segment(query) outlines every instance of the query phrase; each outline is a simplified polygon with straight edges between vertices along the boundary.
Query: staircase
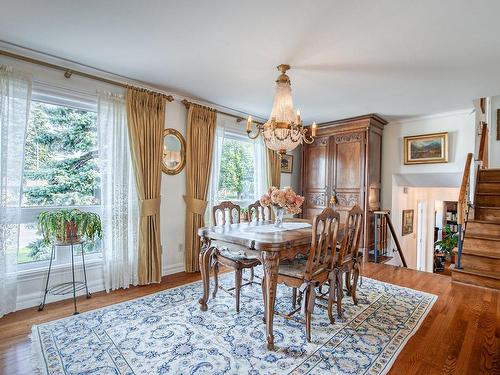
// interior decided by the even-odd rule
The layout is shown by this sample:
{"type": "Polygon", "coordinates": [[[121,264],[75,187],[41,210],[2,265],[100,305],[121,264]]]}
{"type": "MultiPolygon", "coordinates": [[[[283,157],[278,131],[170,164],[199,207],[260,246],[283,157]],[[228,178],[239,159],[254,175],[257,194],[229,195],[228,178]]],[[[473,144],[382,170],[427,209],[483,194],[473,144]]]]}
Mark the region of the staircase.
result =
{"type": "Polygon", "coordinates": [[[452,266],[452,281],[496,289],[500,290],[500,169],[478,169],[477,174],[477,182],[474,197],[474,205],[468,216],[474,218],[466,220],[461,258],[461,269],[452,266]]]}

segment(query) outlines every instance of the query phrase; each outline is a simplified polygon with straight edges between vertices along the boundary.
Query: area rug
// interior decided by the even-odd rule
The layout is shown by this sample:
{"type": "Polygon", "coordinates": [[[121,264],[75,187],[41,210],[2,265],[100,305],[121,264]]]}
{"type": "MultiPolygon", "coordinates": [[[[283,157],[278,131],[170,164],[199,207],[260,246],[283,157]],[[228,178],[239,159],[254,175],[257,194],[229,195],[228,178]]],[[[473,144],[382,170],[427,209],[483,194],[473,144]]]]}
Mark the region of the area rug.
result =
{"type": "MultiPolygon", "coordinates": [[[[32,355],[37,373],[46,374],[251,374],[382,374],[387,372],[408,340],[416,331],[436,300],[437,296],[365,278],[358,290],[359,305],[355,306],[349,296],[343,299],[343,318],[330,325],[325,309],[315,308],[312,323],[312,343],[306,342],[304,324],[276,316],[274,320],[275,352],[266,349],[261,288],[257,285],[242,287],[241,312],[237,314],[234,307],[234,298],[220,290],[216,299],[210,299],[208,312],[200,311],[198,302],[202,289],[200,282],[190,284],[119,304],[32,327],[32,355]]],[[[277,311],[288,312],[291,308],[291,290],[284,286],[278,286],[277,311]]],[[[229,273],[221,276],[221,282],[227,286],[233,284],[233,275],[229,273]]]]}

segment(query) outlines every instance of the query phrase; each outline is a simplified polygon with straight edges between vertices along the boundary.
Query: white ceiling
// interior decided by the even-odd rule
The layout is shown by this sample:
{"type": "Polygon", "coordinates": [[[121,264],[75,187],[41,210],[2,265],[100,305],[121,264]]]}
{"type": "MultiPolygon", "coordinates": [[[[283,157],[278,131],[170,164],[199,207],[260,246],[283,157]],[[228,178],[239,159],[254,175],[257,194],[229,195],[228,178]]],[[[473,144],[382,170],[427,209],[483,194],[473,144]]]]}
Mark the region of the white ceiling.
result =
{"type": "Polygon", "coordinates": [[[500,0],[388,0],[242,1],[86,0],[16,1],[0,0],[0,39],[172,90],[193,97],[265,117],[269,114],[274,93],[274,81],[278,73],[275,66],[281,63],[289,63],[295,103],[307,121],[324,121],[375,112],[387,118],[411,116],[472,108],[472,98],[500,94],[500,0]]]}

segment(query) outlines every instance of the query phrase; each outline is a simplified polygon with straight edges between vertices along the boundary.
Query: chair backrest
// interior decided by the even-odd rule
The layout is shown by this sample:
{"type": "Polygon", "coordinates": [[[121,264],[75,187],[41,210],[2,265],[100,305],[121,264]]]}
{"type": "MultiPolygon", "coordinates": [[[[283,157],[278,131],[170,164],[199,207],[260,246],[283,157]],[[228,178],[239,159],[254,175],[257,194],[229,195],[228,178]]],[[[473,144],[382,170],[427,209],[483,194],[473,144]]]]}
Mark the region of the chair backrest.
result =
{"type": "Polygon", "coordinates": [[[229,224],[240,223],[240,206],[233,203],[229,201],[222,201],[219,205],[213,206],[212,210],[213,218],[213,223],[216,225],[226,225],[227,218],[226,217],[226,212],[228,212],[229,220],[229,224]],[[221,215],[217,215],[220,211],[221,215]]]}
{"type": "Polygon", "coordinates": [[[249,221],[253,221],[254,212],[255,214],[255,218],[257,221],[262,220],[271,220],[271,216],[270,209],[269,207],[265,207],[261,205],[260,200],[258,200],[254,203],[249,205],[248,208],[249,221]]]}
{"type": "Polygon", "coordinates": [[[310,278],[316,274],[319,271],[323,270],[327,271],[331,269],[333,265],[333,258],[336,245],[340,218],[339,213],[334,211],[332,208],[325,208],[321,213],[313,218],[312,229],[312,238],[310,251],[307,262],[305,274],[306,279],[310,278]]]}
{"type": "Polygon", "coordinates": [[[352,209],[348,211],[346,218],[345,223],[343,230],[344,234],[340,250],[337,264],[342,264],[345,259],[356,258],[358,255],[360,240],[363,227],[363,217],[364,211],[356,204],[352,209]]]}

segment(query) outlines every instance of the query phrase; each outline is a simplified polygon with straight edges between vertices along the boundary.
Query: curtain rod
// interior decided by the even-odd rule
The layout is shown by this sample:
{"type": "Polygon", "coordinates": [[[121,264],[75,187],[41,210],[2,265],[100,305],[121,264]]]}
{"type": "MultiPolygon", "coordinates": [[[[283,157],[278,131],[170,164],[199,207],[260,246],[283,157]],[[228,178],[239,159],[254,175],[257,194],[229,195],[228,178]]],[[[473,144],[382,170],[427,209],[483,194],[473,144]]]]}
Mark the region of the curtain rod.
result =
{"type": "MultiPolygon", "coordinates": [[[[235,118],[237,122],[246,121],[246,120],[244,117],[233,114],[218,110],[219,109],[214,109],[216,112],[227,116],[235,118]]],[[[187,109],[192,104],[198,104],[189,101],[185,99],[184,99],[181,101],[187,109]]],[[[253,120],[253,123],[257,123],[261,125],[263,124],[263,123],[253,120]]]]}
{"type": "MultiPolygon", "coordinates": [[[[35,64],[64,72],[64,77],[68,79],[74,74],[83,77],[126,88],[134,86],[125,83],[104,78],[94,75],[80,71],[68,68],[58,65],[50,63],[40,60],[20,55],[4,50],[0,50],[0,55],[2,55],[35,64]]],[[[175,98],[171,95],[165,95],[167,94],[156,92],[159,94],[163,95],[167,101],[172,102],[175,98]]],[[[157,92],[148,88],[138,87],[147,90],[157,92]]]]}

